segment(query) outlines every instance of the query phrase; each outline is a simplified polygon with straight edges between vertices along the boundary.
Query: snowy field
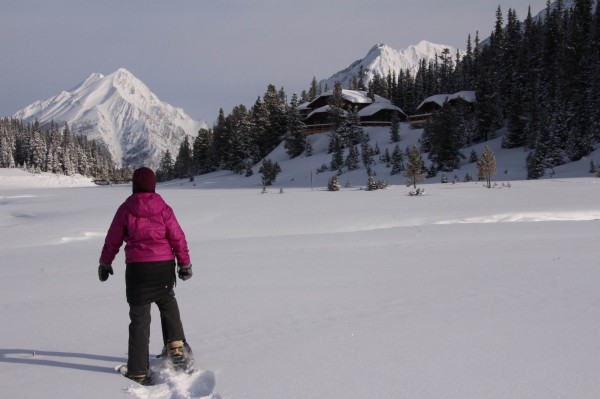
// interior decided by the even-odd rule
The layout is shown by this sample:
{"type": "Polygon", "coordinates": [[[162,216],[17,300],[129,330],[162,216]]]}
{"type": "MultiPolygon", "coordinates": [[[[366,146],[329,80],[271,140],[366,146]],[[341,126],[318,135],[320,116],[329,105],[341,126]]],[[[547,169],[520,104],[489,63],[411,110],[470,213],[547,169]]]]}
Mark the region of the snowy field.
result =
{"type": "MultiPolygon", "coordinates": [[[[0,170],[0,304],[3,322],[0,331],[0,397],[13,399],[200,398],[224,399],[311,398],[507,399],[598,398],[600,394],[600,271],[598,253],[600,230],[600,179],[581,172],[590,161],[558,171],[555,178],[537,181],[511,180],[509,188],[498,175],[496,188],[486,189],[479,183],[440,184],[438,178],[427,183],[424,197],[409,197],[409,189],[397,181],[389,189],[370,192],[359,189],[367,181],[364,172],[354,172],[353,186],[336,193],[325,192],[326,174],[314,175],[313,188],[307,182],[305,159],[286,162],[281,178],[267,194],[260,194],[258,174],[249,179],[222,173],[159,185],[157,190],[173,208],[188,237],[195,277],[177,285],[176,291],[187,336],[202,370],[188,377],[161,375],[162,385],[140,388],[117,374],[112,367],[126,361],[128,312],[125,296],[123,252],[114,261],[115,274],[105,283],[98,282],[97,265],[104,236],[118,205],[130,194],[130,186],[95,187],[83,180],[53,182],[49,176],[30,176],[18,170],[0,170]]],[[[151,353],[158,354],[162,345],[157,309],[153,309],[151,353]]],[[[514,158],[497,153],[499,171],[514,158]]],[[[511,166],[506,174],[524,174],[511,166]]]]}

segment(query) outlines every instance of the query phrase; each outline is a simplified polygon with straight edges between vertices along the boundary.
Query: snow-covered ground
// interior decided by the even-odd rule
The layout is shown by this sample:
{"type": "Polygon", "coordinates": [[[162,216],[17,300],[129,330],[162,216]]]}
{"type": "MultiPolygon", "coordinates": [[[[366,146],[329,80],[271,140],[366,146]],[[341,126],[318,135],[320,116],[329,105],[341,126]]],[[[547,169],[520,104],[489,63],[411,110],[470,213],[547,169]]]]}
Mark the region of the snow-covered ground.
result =
{"type": "MultiPolygon", "coordinates": [[[[389,189],[370,192],[359,189],[367,182],[364,170],[341,176],[340,182],[352,181],[353,187],[334,193],[323,190],[330,173],[314,174],[311,189],[310,172],[330,159],[324,152],[287,162],[279,152],[282,172],[273,188],[261,195],[259,174],[247,178],[222,172],[196,178],[195,182],[179,181],[160,184],[157,190],[173,208],[188,237],[195,277],[176,287],[186,334],[202,371],[189,377],[163,376],[164,384],[149,388],[132,385],[112,369],[126,360],[128,313],[125,297],[123,253],[114,262],[115,275],[103,284],[97,280],[97,263],[104,236],[118,205],[130,194],[130,186],[52,187],[31,183],[35,177],[14,177],[15,170],[0,170],[0,303],[3,321],[0,330],[0,396],[8,398],[102,398],[178,399],[207,397],[228,399],[301,398],[499,398],[597,398],[600,391],[600,271],[597,248],[600,231],[600,180],[587,172],[590,159],[556,169],[554,179],[524,181],[523,149],[496,152],[499,173],[496,188],[486,190],[479,182],[440,184],[438,176],[428,182],[424,196],[410,197],[401,177],[391,177],[382,164],[377,175],[394,183],[389,189]]],[[[162,347],[157,310],[153,309],[151,353],[158,353],[162,347]]],[[[402,148],[411,142],[410,131],[404,129],[402,148]]],[[[465,164],[459,174],[477,175],[465,164]]]]}

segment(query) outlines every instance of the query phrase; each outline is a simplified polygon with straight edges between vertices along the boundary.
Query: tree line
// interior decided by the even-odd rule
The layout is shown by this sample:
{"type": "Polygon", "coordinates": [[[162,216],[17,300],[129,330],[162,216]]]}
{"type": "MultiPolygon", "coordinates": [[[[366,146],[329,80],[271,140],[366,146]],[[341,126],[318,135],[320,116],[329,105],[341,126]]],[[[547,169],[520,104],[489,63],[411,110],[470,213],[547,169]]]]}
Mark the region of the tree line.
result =
{"type": "Polygon", "coordinates": [[[550,169],[569,161],[576,161],[589,154],[600,139],[600,9],[598,0],[575,0],[572,8],[566,9],[562,0],[557,0],[551,8],[549,0],[543,19],[533,20],[530,10],[524,22],[520,22],[515,11],[509,9],[506,25],[500,7],[496,11],[496,25],[486,45],[477,44],[472,51],[469,40],[466,54],[451,72],[448,80],[439,80],[441,91],[449,93],[464,90],[475,89],[477,99],[473,114],[466,113],[463,107],[450,111],[446,105],[431,119],[424,132],[424,147],[437,170],[449,170],[456,167],[461,156],[460,149],[473,143],[491,139],[499,128],[507,129],[502,141],[503,148],[523,147],[530,150],[527,160],[527,174],[530,179],[540,178],[550,169]]]}
{"type": "Polygon", "coordinates": [[[249,108],[243,105],[237,105],[227,117],[222,108],[212,128],[200,130],[191,143],[188,137],[184,138],[175,157],[167,149],[161,156],[157,177],[161,180],[186,177],[222,169],[241,174],[251,175],[253,166],[266,156],[284,140],[289,154],[292,158],[308,150],[301,116],[297,108],[299,103],[297,95],[293,94],[289,105],[284,88],[278,90],[270,83],[263,97],[258,97],[254,105],[249,108]]]}
{"type": "Polygon", "coordinates": [[[23,124],[20,120],[11,118],[1,118],[0,123],[0,167],[7,168],[20,167],[32,172],[49,172],[57,174],[70,175],[78,174],[89,177],[101,182],[122,181],[130,180],[132,172],[130,168],[123,169],[117,168],[107,149],[83,135],[73,135],[67,123],[61,128],[52,121],[47,129],[43,129],[37,121],[31,123],[23,124]]]}

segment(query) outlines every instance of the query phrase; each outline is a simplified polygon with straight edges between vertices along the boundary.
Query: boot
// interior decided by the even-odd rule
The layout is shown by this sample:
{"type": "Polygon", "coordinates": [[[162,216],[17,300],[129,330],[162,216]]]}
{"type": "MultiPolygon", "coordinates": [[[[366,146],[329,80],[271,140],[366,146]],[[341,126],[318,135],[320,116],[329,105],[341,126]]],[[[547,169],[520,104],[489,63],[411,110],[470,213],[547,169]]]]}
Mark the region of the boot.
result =
{"type": "Polygon", "coordinates": [[[190,346],[184,341],[173,341],[168,343],[167,348],[168,358],[171,362],[176,370],[185,371],[189,373],[193,372],[193,354],[190,346]]]}

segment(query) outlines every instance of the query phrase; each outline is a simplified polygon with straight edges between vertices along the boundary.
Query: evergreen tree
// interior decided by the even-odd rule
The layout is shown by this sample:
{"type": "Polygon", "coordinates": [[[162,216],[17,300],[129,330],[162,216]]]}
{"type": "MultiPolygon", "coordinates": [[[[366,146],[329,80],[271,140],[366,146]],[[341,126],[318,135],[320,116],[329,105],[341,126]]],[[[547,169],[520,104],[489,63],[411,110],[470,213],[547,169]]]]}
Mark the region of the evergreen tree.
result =
{"type": "Polygon", "coordinates": [[[364,131],[361,125],[360,117],[358,114],[358,109],[354,107],[348,112],[347,112],[340,125],[336,130],[336,132],[342,141],[343,145],[347,147],[353,146],[360,143],[364,140],[364,131]]]}
{"type": "Polygon", "coordinates": [[[233,108],[231,114],[226,117],[226,127],[225,146],[222,151],[222,163],[225,168],[231,170],[236,173],[241,174],[246,168],[246,161],[253,158],[253,156],[258,150],[253,132],[251,117],[244,105],[240,105],[233,108]]]}
{"type": "Polygon", "coordinates": [[[341,139],[337,133],[334,133],[331,135],[329,147],[331,148],[332,158],[330,164],[330,170],[336,170],[342,167],[344,159],[343,157],[344,151],[344,147],[341,139]]]}
{"type": "Polygon", "coordinates": [[[354,145],[350,147],[348,154],[345,161],[345,167],[346,165],[348,171],[356,170],[359,169],[359,159],[358,150],[356,146],[357,145],[354,145]]]}
{"type": "Polygon", "coordinates": [[[274,162],[269,159],[264,159],[261,168],[260,166],[259,172],[262,176],[262,182],[263,186],[268,186],[272,185],[275,181],[277,176],[281,171],[281,169],[278,163],[274,162]]]}
{"type": "Polygon", "coordinates": [[[304,132],[304,128],[305,126],[297,109],[298,103],[296,94],[294,93],[290,104],[290,108],[288,112],[288,119],[287,123],[288,129],[288,133],[286,136],[284,145],[288,154],[292,159],[300,155],[305,151],[307,143],[306,136],[304,132]]]}
{"type": "Polygon", "coordinates": [[[65,123],[65,126],[62,133],[62,149],[60,162],[62,166],[62,172],[66,175],[72,175],[76,173],[74,164],[72,161],[72,154],[74,145],[73,140],[68,124],[65,123]]]}
{"type": "Polygon", "coordinates": [[[464,128],[454,108],[449,106],[447,101],[440,110],[434,113],[427,123],[423,133],[423,141],[427,143],[429,148],[429,159],[432,160],[438,170],[447,171],[451,171],[459,167],[460,159],[460,149],[463,145],[464,141],[464,128]]]}
{"type": "Polygon", "coordinates": [[[165,181],[173,179],[175,176],[174,166],[172,156],[169,150],[167,148],[162,154],[160,162],[160,166],[156,172],[156,176],[158,181],[165,181]]]}
{"type": "Polygon", "coordinates": [[[369,170],[370,166],[374,164],[374,162],[373,158],[374,152],[367,139],[364,139],[361,143],[361,153],[362,161],[366,169],[369,170]]]}
{"type": "Polygon", "coordinates": [[[192,174],[192,167],[193,163],[192,150],[190,146],[189,140],[187,134],[184,139],[180,145],[179,151],[175,161],[174,168],[174,174],[176,178],[190,177],[192,174]]]}
{"type": "Polygon", "coordinates": [[[200,129],[197,136],[194,140],[192,153],[193,159],[193,170],[195,174],[202,174],[214,171],[216,166],[216,154],[214,154],[214,137],[211,129],[200,129]]]}
{"type": "Polygon", "coordinates": [[[475,150],[476,149],[472,149],[469,158],[469,163],[479,162],[478,161],[479,159],[477,154],[475,150]]]}
{"type": "Polygon", "coordinates": [[[254,137],[257,148],[256,154],[253,155],[253,161],[258,162],[263,157],[263,138],[267,136],[267,131],[270,129],[269,112],[263,100],[259,96],[250,111],[252,129],[253,131],[252,136],[254,137]]]}
{"type": "Polygon", "coordinates": [[[31,158],[32,165],[36,172],[40,172],[44,170],[44,167],[46,163],[47,149],[45,141],[42,136],[42,133],[38,131],[34,131],[31,142],[32,157],[31,158]]]}
{"type": "Polygon", "coordinates": [[[545,172],[545,154],[539,149],[541,148],[537,148],[528,154],[526,161],[527,169],[527,179],[538,179],[544,176],[545,172]]]}
{"type": "Polygon", "coordinates": [[[310,139],[309,140],[307,136],[306,141],[306,147],[305,152],[307,157],[309,157],[313,155],[313,148],[310,139]]]}
{"type": "Polygon", "coordinates": [[[340,186],[337,175],[334,175],[329,179],[327,189],[328,187],[328,191],[338,191],[340,190],[340,186]]]}
{"type": "Polygon", "coordinates": [[[366,188],[367,191],[373,191],[378,189],[379,187],[372,174],[369,174],[366,188]]]}
{"type": "Polygon", "coordinates": [[[282,138],[286,133],[287,129],[287,116],[285,98],[285,94],[282,89],[278,93],[274,85],[269,84],[263,99],[267,114],[268,123],[261,132],[262,135],[258,137],[261,158],[269,154],[280,142],[282,138]]]}
{"type": "Polygon", "coordinates": [[[397,113],[393,111],[390,126],[390,141],[393,143],[398,143],[400,140],[400,125],[397,113]]]}
{"type": "Polygon", "coordinates": [[[402,151],[399,146],[399,144],[397,144],[394,149],[391,156],[391,165],[392,163],[391,175],[399,174],[400,173],[405,170],[404,163],[404,159],[402,151]]]}
{"type": "Polygon", "coordinates": [[[227,141],[228,132],[225,114],[222,108],[220,108],[218,116],[212,130],[213,132],[213,145],[215,157],[215,164],[214,166],[218,169],[223,167],[223,158],[222,154],[225,154],[225,150],[227,141]]]}
{"type": "Polygon", "coordinates": [[[333,127],[334,131],[338,129],[343,122],[345,114],[344,105],[343,92],[342,85],[340,81],[336,81],[334,85],[333,93],[329,100],[329,120],[333,127]]]}
{"type": "Polygon", "coordinates": [[[311,101],[317,98],[318,94],[319,94],[317,81],[315,76],[312,80],[311,82],[310,89],[308,93],[308,100],[311,101]]]}

